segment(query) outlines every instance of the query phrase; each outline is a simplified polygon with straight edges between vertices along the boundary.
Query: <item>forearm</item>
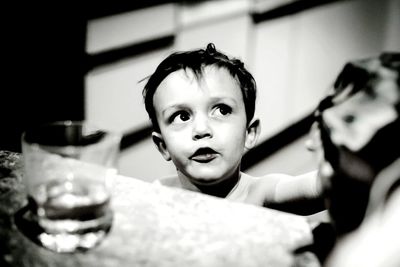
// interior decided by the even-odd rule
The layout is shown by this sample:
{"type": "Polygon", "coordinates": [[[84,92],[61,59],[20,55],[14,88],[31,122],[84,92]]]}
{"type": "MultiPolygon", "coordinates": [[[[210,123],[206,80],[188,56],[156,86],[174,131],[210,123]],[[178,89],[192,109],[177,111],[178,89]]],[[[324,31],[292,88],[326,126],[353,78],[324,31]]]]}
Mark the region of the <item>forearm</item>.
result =
{"type": "Polygon", "coordinates": [[[315,213],[324,210],[324,203],[321,185],[317,175],[317,171],[313,171],[299,176],[290,176],[284,177],[277,182],[275,186],[274,195],[271,201],[265,202],[265,206],[298,214],[307,215],[315,213]]]}
{"type": "Polygon", "coordinates": [[[297,176],[287,176],[281,179],[277,182],[275,186],[274,197],[274,202],[280,203],[290,201],[301,199],[312,199],[319,198],[322,194],[322,189],[317,175],[317,171],[313,171],[297,176]]]}

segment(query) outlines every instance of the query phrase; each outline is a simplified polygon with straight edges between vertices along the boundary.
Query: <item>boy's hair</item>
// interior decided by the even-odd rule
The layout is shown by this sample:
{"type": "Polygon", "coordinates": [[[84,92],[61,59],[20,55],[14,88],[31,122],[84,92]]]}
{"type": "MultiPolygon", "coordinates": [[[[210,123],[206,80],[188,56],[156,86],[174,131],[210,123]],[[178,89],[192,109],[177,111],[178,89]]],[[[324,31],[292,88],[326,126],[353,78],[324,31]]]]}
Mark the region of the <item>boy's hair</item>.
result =
{"type": "Polygon", "coordinates": [[[159,132],[160,130],[157,121],[153,104],[153,97],[158,87],[165,78],[170,74],[181,69],[185,70],[189,69],[193,71],[197,79],[200,79],[204,73],[204,67],[209,66],[214,66],[228,70],[238,83],[241,89],[243,97],[246,113],[247,123],[249,123],[254,116],[256,97],[256,83],[254,77],[245,69],[243,62],[235,58],[230,58],[224,54],[216,50],[214,44],[209,43],[205,49],[196,50],[184,52],[176,52],[170,55],[160,63],[155,71],[148,79],[147,83],[144,88],[142,93],[144,98],[145,106],[147,112],[153,125],[153,129],[159,132]]]}

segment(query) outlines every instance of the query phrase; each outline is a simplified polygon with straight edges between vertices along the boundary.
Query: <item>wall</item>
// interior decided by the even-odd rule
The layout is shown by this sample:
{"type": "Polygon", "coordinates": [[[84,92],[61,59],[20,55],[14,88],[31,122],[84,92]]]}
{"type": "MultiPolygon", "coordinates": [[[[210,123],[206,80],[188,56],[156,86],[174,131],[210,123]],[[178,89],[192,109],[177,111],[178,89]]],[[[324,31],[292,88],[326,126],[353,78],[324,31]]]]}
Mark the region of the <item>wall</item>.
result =
{"type": "Polygon", "coordinates": [[[1,62],[3,67],[0,112],[1,116],[0,135],[0,150],[4,149],[21,153],[21,135],[23,131],[32,126],[37,124],[51,121],[68,119],[79,120],[83,119],[84,57],[86,22],[78,4],[74,3],[53,4],[49,3],[29,2],[23,3],[11,0],[3,9],[4,13],[1,17],[2,33],[2,58],[1,62]]]}
{"type": "Polygon", "coordinates": [[[366,1],[341,1],[314,8],[294,15],[257,24],[254,30],[254,52],[252,62],[253,73],[259,85],[259,96],[258,111],[262,120],[263,131],[262,138],[267,138],[294,121],[309,113],[316,105],[321,97],[333,82],[337,74],[346,62],[352,59],[375,55],[385,48],[387,25],[388,1],[364,0],[366,1]],[[376,10],[382,10],[378,14],[376,10]]]}
{"type": "MultiPolygon", "coordinates": [[[[250,14],[266,12],[270,7],[259,1],[231,1],[209,1],[185,5],[172,3],[97,19],[89,22],[87,52],[94,54],[135,43],[139,43],[159,36],[174,35],[173,42],[168,46],[95,68],[86,75],[85,84],[86,116],[87,120],[106,128],[126,133],[149,126],[141,95],[143,84],[137,82],[152,73],[159,62],[172,51],[203,47],[209,42],[214,42],[218,48],[233,56],[241,58],[255,76],[259,89],[258,93],[257,114],[261,119],[262,132],[260,142],[275,134],[312,111],[318,101],[332,83],[345,62],[351,59],[375,55],[384,49],[400,50],[400,43],[397,32],[399,24],[399,13],[392,7],[398,7],[399,0],[386,0],[382,1],[366,0],[339,1],[278,18],[254,23],[250,14]]],[[[174,173],[174,167],[160,156],[149,137],[142,142],[123,151],[119,163],[120,173],[150,181],[158,177],[174,173]]],[[[286,1],[274,1],[278,5],[286,1]]]]}

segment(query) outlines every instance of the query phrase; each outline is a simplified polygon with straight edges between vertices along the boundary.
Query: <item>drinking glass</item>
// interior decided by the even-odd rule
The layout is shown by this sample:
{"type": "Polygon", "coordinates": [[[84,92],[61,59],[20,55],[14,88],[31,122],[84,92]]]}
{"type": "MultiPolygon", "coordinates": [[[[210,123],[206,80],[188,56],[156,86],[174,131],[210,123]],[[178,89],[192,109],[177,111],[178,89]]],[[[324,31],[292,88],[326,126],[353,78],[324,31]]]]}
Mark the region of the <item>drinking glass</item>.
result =
{"type": "Polygon", "coordinates": [[[103,240],[111,228],[113,215],[110,204],[110,188],[113,178],[117,172],[116,166],[121,138],[119,134],[99,129],[83,121],[60,121],[32,127],[22,134],[22,151],[24,166],[24,181],[30,205],[30,211],[39,230],[34,240],[47,249],[58,252],[68,252],[83,251],[93,248],[103,240]]]}

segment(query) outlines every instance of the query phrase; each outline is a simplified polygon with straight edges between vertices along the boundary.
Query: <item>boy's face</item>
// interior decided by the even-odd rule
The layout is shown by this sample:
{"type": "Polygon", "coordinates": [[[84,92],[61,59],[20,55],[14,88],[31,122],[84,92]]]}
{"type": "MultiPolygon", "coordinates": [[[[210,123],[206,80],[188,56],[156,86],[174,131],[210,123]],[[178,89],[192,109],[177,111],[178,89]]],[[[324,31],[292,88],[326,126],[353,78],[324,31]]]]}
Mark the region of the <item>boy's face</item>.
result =
{"type": "Polygon", "coordinates": [[[217,183],[238,174],[241,158],[245,151],[253,146],[257,136],[257,132],[247,131],[246,111],[241,90],[238,83],[225,69],[207,66],[204,70],[203,79],[197,80],[191,71],[180,70],[172,73],[163,80],[154,95],[154,106],[161,133],[153,133],[153,138],[158,148],[166,160],[172,159],[180,175],[182,174],[194,184],[203,185],[217,183]]]}

